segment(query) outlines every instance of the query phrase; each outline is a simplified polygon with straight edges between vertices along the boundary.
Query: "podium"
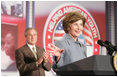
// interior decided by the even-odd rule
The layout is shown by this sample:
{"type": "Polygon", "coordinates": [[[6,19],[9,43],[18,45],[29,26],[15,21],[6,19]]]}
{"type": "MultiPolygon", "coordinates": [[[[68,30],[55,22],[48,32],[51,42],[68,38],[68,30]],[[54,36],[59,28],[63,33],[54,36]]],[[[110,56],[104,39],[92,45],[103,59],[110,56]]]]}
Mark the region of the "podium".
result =
{"type": "Polygon", "coordinates": [[[57,69],[55,69],[55,73],[56,71],[57,75],[64,76],[91,76],[89,75],[93,76],[91,75],[95,76],[93,75],[104,76],[109,76],[107,75],[112,76],[112,75],[116,76],[117,74],[117,73],[114,68],[113,65],[113,63],[112,60],[113,62],[112,58],[114,57],[107,55],[108,56],[99,55],[96,55],[89,57],[75,62],[61,67],[57,69]]]}

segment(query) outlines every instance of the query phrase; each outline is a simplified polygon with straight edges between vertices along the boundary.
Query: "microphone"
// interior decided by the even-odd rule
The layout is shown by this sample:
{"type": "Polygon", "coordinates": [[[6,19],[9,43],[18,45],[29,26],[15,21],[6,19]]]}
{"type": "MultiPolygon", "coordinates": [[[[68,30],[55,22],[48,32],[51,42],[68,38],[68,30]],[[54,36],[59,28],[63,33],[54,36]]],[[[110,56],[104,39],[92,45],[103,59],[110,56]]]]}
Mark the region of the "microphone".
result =
{"type": "Polygon", "coordinates": [[[109,53],[111,56],[112,54],[114,51],[114,50],[113,46],[108,44],[109,42],[108,41],[104,42],[102,40],[98,40],[97,43],[101,46],[103,46],[107,48],[107,50],[109,50],[108,54],[109,53]],[[106,45],[106,43],[107,43],[107,44],[106,45]]]}
{"type": "Polygon", "coordinates": [[[112,43],[106,40],[105,43],[110,46],[115,50],[113,51],[117,51],[117,46],[114,46],[111,44],[112,43]]]}

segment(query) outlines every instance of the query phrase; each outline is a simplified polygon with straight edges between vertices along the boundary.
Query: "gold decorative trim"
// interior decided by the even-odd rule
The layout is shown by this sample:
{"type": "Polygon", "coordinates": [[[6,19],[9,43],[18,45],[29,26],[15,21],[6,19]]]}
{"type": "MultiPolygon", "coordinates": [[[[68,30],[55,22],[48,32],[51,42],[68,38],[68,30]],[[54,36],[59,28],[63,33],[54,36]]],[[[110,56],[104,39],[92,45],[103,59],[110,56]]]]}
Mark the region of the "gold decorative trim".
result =
{"type": "Polygon", "coordinates": [[[113,65],[116,71],[117,71],[117,52],[116,52],[113,58],[113,65]]]}

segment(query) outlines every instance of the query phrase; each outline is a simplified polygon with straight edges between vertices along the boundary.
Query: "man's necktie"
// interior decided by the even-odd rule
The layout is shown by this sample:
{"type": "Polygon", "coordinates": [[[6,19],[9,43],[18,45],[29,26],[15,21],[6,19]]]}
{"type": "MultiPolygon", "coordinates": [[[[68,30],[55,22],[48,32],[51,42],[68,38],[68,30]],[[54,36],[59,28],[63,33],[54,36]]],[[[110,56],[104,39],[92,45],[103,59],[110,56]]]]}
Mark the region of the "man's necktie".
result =
{"type": "Polygon", "coordinates": [[[37,55],[34,47],[31,49],[34,51],[32,51],[36,59],[37,59],[37,55]]]}

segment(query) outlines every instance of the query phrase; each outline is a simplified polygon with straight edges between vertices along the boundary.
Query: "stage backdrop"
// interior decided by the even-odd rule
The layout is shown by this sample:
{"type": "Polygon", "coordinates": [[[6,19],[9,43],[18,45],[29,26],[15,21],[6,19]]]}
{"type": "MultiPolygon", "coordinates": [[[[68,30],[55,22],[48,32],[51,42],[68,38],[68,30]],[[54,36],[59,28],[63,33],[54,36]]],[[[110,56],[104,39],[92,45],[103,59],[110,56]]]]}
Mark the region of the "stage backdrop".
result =
{"type": "MultiPolygon", "coordinates": [[[[57,40],[61,39],[63,37],[64,33],[62,26],[62,20],[65,15],[69,12],[75,10],[76,10],[86,17],[86,22],[84,30],[80,37],[77,38],[83,43],[87,45],[87,56],[97,55],[102,54],[102,48],[98,45],[97,44],[97,40],[100,39],[106,40],[106,29],[105,18],[106,20],[105,13],[105,1],[35,1],[34,12],[35,18],[35,22],[32,22],[36,25],[34,26],[38,31],[38,40],[37,45],[42,47],[46,49],[44,50],[48,50],[47,46],[51,46],[50,45],[49,43],[53,43],[57,40]]],[[[24,45],[25,44],[24,31],[26,27],[26,11],[25,6],[26,8],[25,2],[19,1],[2,1],[1,4],[1,49],[1,59],[5,59],[1,61],[1,66],[2,66],[1,70],[1,75],[19,75],[18,71],[17,71],[14,58],[14,51],[17,47],[18,48],[24,45]],[[10,52],[13,52],[13,54],[11,53],[8,55],[7,51],[9,47],[9,50],[12,45],[16,47],[12,48],[13,50],[10,50],[10,52]],[[8,42],[11,39],[13,41],[12,43],[8,42]],[[12,68],[7,68],[10,66],[12,68]]],[[[47,75],[54,75],[54,71],[53,73],[52,70],[49,72],[45,74],[47,75]]],[[[49,58],[52,65],[52,61],[51,56],[49,58]]]]}

